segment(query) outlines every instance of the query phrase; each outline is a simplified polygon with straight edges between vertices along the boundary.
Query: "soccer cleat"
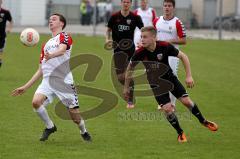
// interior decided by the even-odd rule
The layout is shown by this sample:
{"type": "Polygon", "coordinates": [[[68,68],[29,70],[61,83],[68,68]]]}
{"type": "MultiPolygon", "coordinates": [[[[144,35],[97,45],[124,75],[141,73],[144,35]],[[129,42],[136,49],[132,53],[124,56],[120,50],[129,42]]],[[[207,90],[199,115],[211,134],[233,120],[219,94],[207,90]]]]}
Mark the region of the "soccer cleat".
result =
{"type": "Polygon", "coordinates": [[[218,125],[216,123],[206,120],[205,120],[203,124],[203,125],[209,129],[209,130],[213,131],[217,131],[218,129],[218,125]]]}
{"type": "Polygon", "coordinates": [[[42,137],[41,135],[40,141],[44,141],[48,140],[48,138],[50,135],[51,134],[55,132],[56,130],[57,132],[57,127],[54,125],[55,126],[49,129],[46,128],[43,132],[42,137]]]}
{"type": "Polygon", "coordinates": [[[85,134],[81,134],[81,135],[83,139],[84,140],[89,142],[92,141],[90,134],[87,132],[83,133],[85,134]]]}
{"type": "Polygon", "coordinates": [[[133,109],[135,107],[133,103],[129,102],[128,101],[127,108],[128,109],[133,109]]]}
{"type": "Polygon", "coordinates": [[[181,143],[187,142],[187,140],[186,136],[182,131],[182,133],[178,135],[178,142],[181,143]]]}

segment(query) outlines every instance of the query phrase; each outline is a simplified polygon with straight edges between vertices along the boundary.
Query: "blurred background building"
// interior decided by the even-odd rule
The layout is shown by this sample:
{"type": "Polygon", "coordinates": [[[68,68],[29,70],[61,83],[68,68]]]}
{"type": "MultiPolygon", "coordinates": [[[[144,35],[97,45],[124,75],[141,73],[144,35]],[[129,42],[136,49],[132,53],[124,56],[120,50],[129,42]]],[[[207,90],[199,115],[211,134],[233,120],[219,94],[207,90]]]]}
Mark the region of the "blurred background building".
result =
{"type": "MultiPolygon", "coordinates": [[[[57,12],[63,14],[68,20],[68,24],[82,24],[81,20],[84,16],[84,12],[88,12],[87,18],[84,17],[90,21],[85,25],[88,25],[88,23],[93,24],[93,15],[96,15],[96,20],[97,24],[104,23],[106,22],[108,4],[111,4],[113,12],[114,12],[120,9],[120,0],[96,0],[97,2],[96,13],[94,14],[94,5],[95,0],[29,0],[3,0],[3,6],[11,11],[14,21],[15,26],[29,25],[34,26],[34,25],[43,26],[47,24],[47,19],[52,13],[57,12]],[[90,6],[89,4],[86,10],[84,10],[84,6],[80,10],[80,6],[84,1],[89,1],[90,6]],[[106,2],[110,1],[110,3],[106,2]]],[[[219,4],[220,0],[176,0],[176,14],[183,22],[187,28],[211,28],[215,29],[218,28],[219,22],[219,4]]],[[[228,30],[240,30],[240,0],[223,0],[223,29],[228,30]]],[[[158,16],[162,14],[162,0],[149,0],[150,6],[156,9],[158,16]]],[[[133,0],[133,9],[139,6],[139,0],[133,0]]]]}

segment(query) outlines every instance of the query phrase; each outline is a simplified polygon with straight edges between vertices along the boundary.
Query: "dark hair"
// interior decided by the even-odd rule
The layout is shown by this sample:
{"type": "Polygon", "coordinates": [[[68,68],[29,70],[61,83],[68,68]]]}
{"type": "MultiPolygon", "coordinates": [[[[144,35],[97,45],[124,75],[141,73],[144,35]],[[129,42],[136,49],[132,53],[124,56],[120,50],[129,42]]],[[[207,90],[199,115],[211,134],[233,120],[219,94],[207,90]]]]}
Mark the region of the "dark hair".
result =
{"type": "MultiPolygon", "coordinates": [[[[130,0],[131,2],[133,1],[131,0],[130,0]]],[[[120,1],[122,2],[123,0],[120,1]]]]}
{"type": "Polygon", "coordinates": [[[163,3],[168,3],[166,2],[171,3],[172,3],[174,8],[175,8],[175,0],[164,0],[163,3]]]}
{"type": "Polygon", "coordinates": [[[50,16],[50,17],[55,15],[59,17],[60,21],[64,23],[63,27],[61,28],[64,29],[65,28],[67,23],[65,17],[62,15],[58,13],[55,13],[50,16]]]}
{"type": "Polygon", "coordinates": [[[156,36],[157,35],[157,31],[155,27],[151,26],[149,26],[141,28],[141,32],[149,32],[156,36]]]}

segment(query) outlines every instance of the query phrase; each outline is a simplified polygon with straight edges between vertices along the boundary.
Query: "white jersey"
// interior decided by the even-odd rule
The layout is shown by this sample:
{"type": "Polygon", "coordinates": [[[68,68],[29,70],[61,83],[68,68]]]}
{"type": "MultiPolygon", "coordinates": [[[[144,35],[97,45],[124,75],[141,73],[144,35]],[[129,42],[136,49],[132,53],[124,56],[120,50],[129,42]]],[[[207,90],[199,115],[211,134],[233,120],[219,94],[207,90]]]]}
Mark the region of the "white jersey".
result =
{"type": "Polygon", "coordinates": [[[140,16],[143,22],[145,28],[145,26],[153,26],[153,22],[156,17],[156,13],[154,9],[152,8],[148,8],[147,10],[143,10],[140,8],[136,9],[134,12],[135,14],[140,16]]]}
{"type": "MultiPolygon", "coordinates": [[[[182,22],[176,17],[175,17],[170,20],[164,20],[163,16],[159,16],[161,17],[155,19],[153,25],[154,23],[154,26],[157,30],[157,40],[164,41],[172,39],[174,39],[186,37],[186,33],[185,28],[182,22]]],[[[179,48],[179,46],[175,44],[174,45],[178,50],[179,48]]]]}
{"type": "Polygon", "coordinates": [[[66,83],[73,83],[73,78],[69,65],[69,61],[71,53],[72,45],[72,39],[67,33],[63,32],[61,32],[54,37],[48,40],[48,41],[44,46],[43,44],[42,49],[40,61],[43,74],[43,78],[47,78],[50,76],[52,76],[57,77],[62,79],[63,78],[66,83]],[[59,45],[61,44],[65,44],[67,45],[67,49],[65,54],[64,55],[53,58],[47,61],[46,60],[44,57],[45,53],[47,52],[50,54],[56,50],[59,49],[59,45]]]}
{"type": "MultiPolygon", "coordinates": [[[[173,39],[182,38],[186,37],[186,33],[185,28],[182,22],[176,17],[174,17],[170,20],[164,20],[163,16],[159,16],[161,17],[155,19],[153,25],[154,23],[154,26],[157,30],[157,40],[163,41],[167,41],[173,39]]],[[[175,76],[177,76],[178,69],[179,63],[179,59],[176,57],[170,56],[168,59],[169,64],[175,76]]],[[[175,107],[176,99],[170,92],[170,97],[172,105],[174,105],[175,107]]],[[[175,44],[172,44],[176,47],[175,48],[179,49],[179,45],[175,44]]]]}
{"type": "MultiPolygon", "coordinates": [[[[147,10],[143,10],[140,8],[136,9],[134,12],[135,14],[140,16],[144,25],[144,27],[149,26],[153,26],[154,19],[156,18],[156,13],[154,9],[152,8],[148,8],[147,10]]],[[[141,37],[141,34],[140,29],[136,28],[135,30],[134,39],[134,43],[136,47],[137,45],[140,41],[141,37]]]]}

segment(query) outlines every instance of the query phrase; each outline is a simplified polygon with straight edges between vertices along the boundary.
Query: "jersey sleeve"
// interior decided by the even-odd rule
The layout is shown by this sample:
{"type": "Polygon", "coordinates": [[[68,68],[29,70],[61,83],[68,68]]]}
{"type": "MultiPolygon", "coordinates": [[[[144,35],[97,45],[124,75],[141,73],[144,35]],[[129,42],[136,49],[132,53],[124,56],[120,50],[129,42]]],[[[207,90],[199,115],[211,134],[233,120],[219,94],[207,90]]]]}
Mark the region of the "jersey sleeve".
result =
{"type": "Polygon", "coordinates": [[[156,29],[157,28],[156,25],[159,19],[157,16],[153,21],[153,25],[156,29]]]}
{"type": "Polygon", "coordinates": [[[8,10],[6,13],[6,18],[10,23],[12,21],[12,17],[10,12],[8,10]]]}
{"type": "Polygon", "coordinates": [[[144,27],[144,25],[140,16],[138,14],[136,17],[136,24],[139,29],[142,29],[140,28],[144,27]]]}
{"type": "Polygon", "coordinates": [[[113,29],[113,22],[114,16],[112,15],[109,20],[107,24],[107,27],[113,29]]]}
{"type": "Polygon", "coordinates": [[[136,15],[138,15],[138,9],[137,9],[132,12],[136,15]]]}
{"type": "Polygon", "coordinates": [[[156,12],[153,8],[152,10],[152,21],[154,24],[154,20],[158,17],[156,17],[156,12]]]}
{"type": "Polygon", "coordinates": [[[173,44],[168,43],[167,48],[167,50],[168,56],[172,56],[177,57],[179,53],[179,50],[172,45],[173,44]]]}
{"type": "Polygon", "coordinates": [[[60,44],[64,44],[67,45],[67,49],[65,50],[69,50],[72,44],[72,40],[71,36],[64,32],[60,34],[60,44]]]}
{"type": "Polygon", "coordinates": [[[176,22],[176,24],[177,34],[179,38],[182,38],[186,37],[186,31],[184,26],[182,22],[178,19],[176,22]]]}
{"type": "Polygon", "coordinates": [[[45,44],[43,44],[41,48],[40,61],[40,63],[41,65],[44,58],[44,50],[45,44]]]}

